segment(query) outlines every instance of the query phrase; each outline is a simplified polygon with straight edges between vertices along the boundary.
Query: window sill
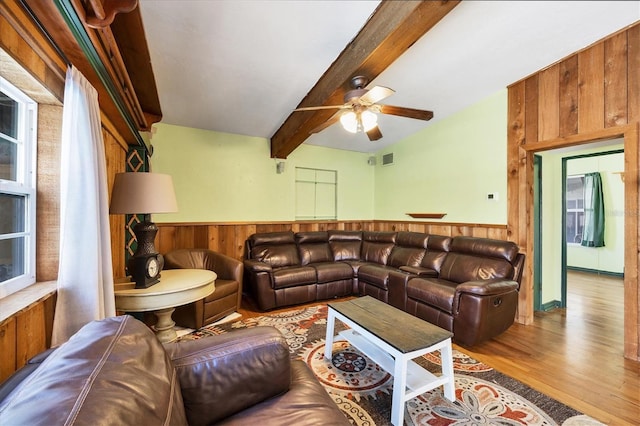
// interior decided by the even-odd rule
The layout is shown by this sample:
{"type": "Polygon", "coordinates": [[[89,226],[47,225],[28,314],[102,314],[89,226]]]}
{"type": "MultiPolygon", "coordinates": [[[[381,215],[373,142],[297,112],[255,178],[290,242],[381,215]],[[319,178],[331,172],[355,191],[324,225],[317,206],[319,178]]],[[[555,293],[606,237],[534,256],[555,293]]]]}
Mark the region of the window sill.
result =
{"type": "Polygon", "coordinates": [[[0,299],[0,324],[2,323],[7,319],[27,309],[34,304],[42,300],[56,292],[57,288],[57,281],[48,281],[36,283],[25,288],[4,298],[0,299]]]}

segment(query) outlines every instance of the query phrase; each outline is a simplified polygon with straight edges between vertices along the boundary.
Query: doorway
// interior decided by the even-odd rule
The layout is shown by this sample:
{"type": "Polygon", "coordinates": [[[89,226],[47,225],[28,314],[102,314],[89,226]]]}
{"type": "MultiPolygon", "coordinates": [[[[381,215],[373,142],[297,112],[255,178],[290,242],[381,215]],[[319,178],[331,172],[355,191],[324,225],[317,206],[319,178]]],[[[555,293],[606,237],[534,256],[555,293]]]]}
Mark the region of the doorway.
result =
{"type": "Polygon", "coordinates": [[[624,169],[624,141],[620,138],[597,143],[536,153],[534,157],[534,254],[533,258],[534,310],[543,311],[567,307],[568,270],[622,278],[624,270],[624,184],[618,173],[624,169]],[[580,244],[584,223],[584,207],[581,186],[585,173],[598,172],[602,179],[605,198],[605,247],[584,247],[580,244]],[[574,191],[568,186],[575,186],[574,191]]]}

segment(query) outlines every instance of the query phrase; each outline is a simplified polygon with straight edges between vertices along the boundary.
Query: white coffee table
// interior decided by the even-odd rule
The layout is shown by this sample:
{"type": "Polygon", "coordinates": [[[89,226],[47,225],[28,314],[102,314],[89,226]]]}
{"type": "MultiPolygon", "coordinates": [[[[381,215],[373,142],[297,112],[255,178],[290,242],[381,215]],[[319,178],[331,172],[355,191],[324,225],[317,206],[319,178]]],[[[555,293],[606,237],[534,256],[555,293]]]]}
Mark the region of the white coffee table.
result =
{"type": "Polygon", "coordinates": [[[452,333],[429,323],[369,296],[343,302],[329,303],[325,349],[325,357],[331,361],[334,336],[335,319],[338,319],[351,328],[339,333],[339,337],[348,341],[394,377],[393,388],[391,420],[392,424],[399,426],[403,425],[404,409],[406,401],[442,385],[447,399],[455,402],[455,392],[451,341],[452,333]],[[411,360],[415,358],[440,349],[442,370],[442,374],[438,377],[411,360]]]}
{"type": "Polygon", "coordinates": [[[167,342],[177,339],[177,334],[174,328],[175,323],[172,319],[172,314],[176,307],[202,299],[214,292],[217,275],[213,271],[201,269],[176,269],[174,270],[165,270],[161,272],[160,282],[147,288],[141,289],[135,289],[135,283],[128,281],[115,284],[115,302],[117,310],[127,312],[142,312],[153,311],[157,318],[157,322],[154,326],[157,338],[162,342],[167,342]]]}

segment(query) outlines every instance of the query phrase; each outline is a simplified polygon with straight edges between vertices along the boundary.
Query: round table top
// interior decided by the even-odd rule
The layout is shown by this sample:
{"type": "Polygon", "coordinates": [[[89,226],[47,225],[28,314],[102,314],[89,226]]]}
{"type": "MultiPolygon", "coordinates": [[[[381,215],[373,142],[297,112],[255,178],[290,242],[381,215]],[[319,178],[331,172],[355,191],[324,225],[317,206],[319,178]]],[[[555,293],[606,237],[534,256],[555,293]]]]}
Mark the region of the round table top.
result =
{"type": "Polygon", "coordinates": [[[159,282],[147,288],[141,289],[135,289],[135,283],[128,281],[121,283],[116,283],[114,288],[116,309],[127,312],[137,312],[152,311],[170,308],[186,304],[202,299],[215,291],[215,280],[217,276],[213,271],[201,269],[171,269],[173,270],[162,270],[159,282]]]}

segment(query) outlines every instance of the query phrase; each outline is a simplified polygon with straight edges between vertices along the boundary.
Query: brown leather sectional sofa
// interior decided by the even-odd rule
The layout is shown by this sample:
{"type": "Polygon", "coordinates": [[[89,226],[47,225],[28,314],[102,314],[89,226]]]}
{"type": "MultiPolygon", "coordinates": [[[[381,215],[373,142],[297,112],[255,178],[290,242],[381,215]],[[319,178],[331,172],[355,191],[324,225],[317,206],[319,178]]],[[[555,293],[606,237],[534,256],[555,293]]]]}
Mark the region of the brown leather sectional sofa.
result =
{"type": "Polygon", "coordinates": [[[280,332],[272,326],[238,330],[209,338],[162,345],[148,327],[130,316],[119,316],[89,323],[64,344],[39,356],[0,386],[0,425],[212,425],[349,425],[350,423],[305,363],[300,360],[291,360],[288,344],[280,332]]]}
{"type": "Polygon", "coordinates": [[[524,259],[515,242],[462,236],[451,237],[411,232],[370,232],[330,230],[314,232],[290,232],[260,233],[250,236],[246,243],[246,257],[244,264],[245,290],[250,293],[262,310],[352,295],[369,295],[454,333],[454,341],[470,346],[493,337],[503,332],[514,322],[524,259]]]}

